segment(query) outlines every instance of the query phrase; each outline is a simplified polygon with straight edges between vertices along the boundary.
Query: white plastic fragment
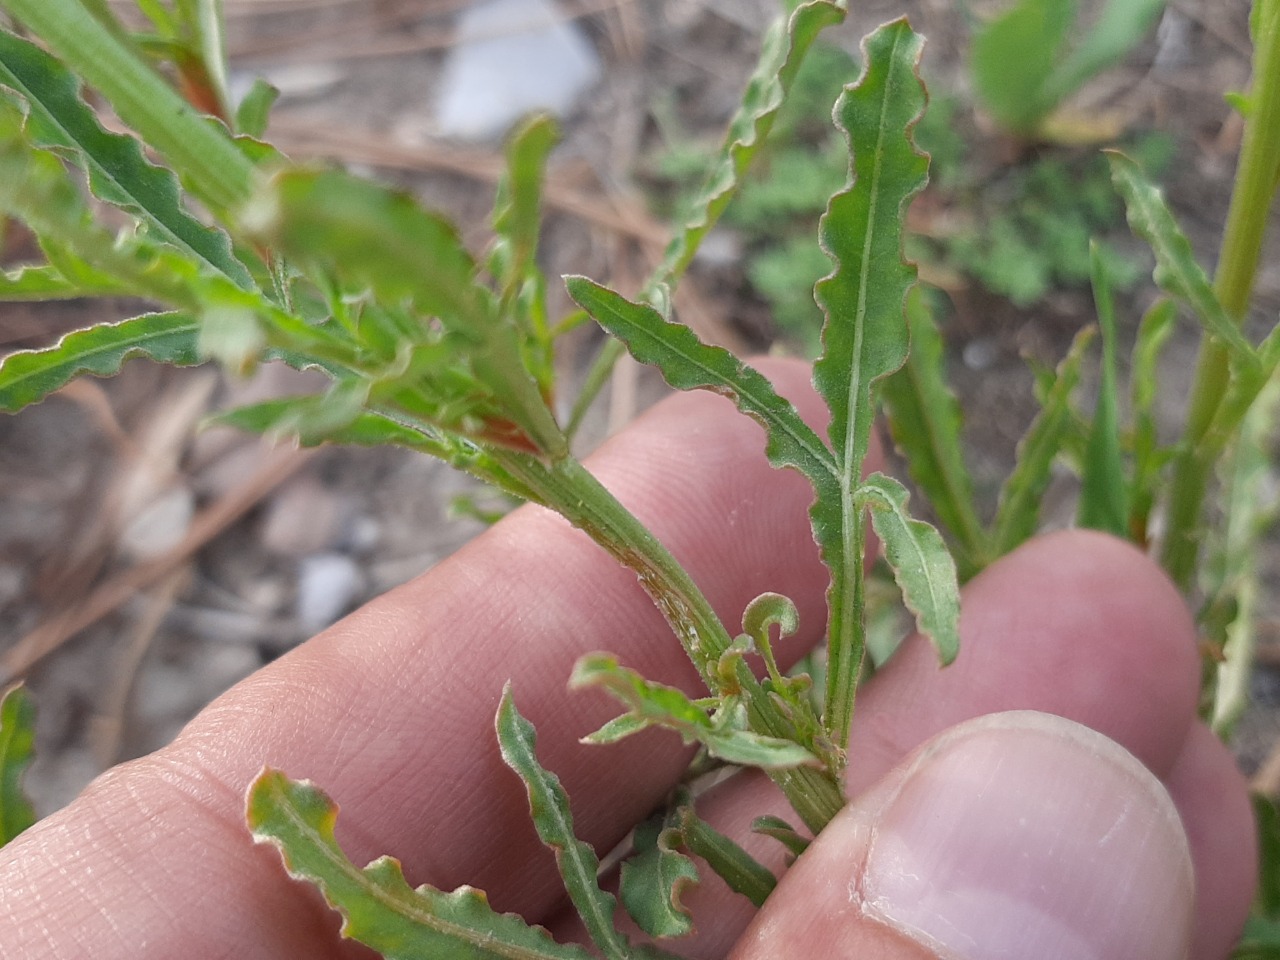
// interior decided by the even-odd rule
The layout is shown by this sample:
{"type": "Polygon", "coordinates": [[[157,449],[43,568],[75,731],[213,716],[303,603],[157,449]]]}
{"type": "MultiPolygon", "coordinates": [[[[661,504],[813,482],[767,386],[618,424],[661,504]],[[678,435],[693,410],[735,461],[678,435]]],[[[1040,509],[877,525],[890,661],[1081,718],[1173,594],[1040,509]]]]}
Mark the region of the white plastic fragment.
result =
{"type": "Polygon", "coordinates": [[[602,67],[596,54],[577,26],[550,0],[484,0],[465,9],[457,23],[457,41],[445,64],[436,111],[437,131],[443,135],[476,141],[500,136],[519,118],[539,109],[563,116],[600,75],[602,67]]]}

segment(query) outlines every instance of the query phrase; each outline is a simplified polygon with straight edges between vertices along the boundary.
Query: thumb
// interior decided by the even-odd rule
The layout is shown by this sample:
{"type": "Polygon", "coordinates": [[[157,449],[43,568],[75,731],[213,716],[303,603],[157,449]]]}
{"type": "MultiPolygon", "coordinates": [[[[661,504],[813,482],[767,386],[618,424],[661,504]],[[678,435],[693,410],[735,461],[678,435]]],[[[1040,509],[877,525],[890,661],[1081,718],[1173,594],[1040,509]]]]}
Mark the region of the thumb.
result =
{"type": "Polygon", "coordinates": [[[1160,782],[1125,749],[1087,727],[1053,716],[1025,711],[990,715],[951,728],[918,750],[905,763],[840,813],[790,870],[737,945],[733,959],[852,957],[879,960],[1182,960],[1190,944],[1194,896],[1191,857],[1178,814],[1160,782]]]}

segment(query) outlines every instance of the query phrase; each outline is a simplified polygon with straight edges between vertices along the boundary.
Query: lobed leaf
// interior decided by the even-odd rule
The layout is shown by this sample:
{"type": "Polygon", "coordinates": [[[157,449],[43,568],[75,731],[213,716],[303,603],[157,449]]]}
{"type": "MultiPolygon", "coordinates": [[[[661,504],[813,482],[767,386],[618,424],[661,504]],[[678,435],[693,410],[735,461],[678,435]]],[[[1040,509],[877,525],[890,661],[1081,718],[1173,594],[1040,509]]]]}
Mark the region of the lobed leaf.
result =
{"type": "Polygon", "coordinates": [[[225,127],[207,123],[142,57],[137,46],[124,33],[113,17],[91,9],[81,0],[4,0],[5,7],[68,64],[69,68],[105,97],[121,120],[166,158],[197,198],[221,214],[239,206],[250,194],[254,166],[232,142],[225,127]]]}
{"type": "Polygon", "coordinates": [[[946,379],[944,344],[921,286],[916,286],[908,297],[906,311],[911,346],[905,365],[881,383],[882,396],[893,441],[905,459],[912,479],[925,496],[946,531],[952,535],[952,546],[961,578],[966,580],[988,562],[986,534],[976,513],[973,483],[963,452],[961,409],[946,379]]]}
{"type": "Polygon", "coordinates": [[[50,348],[14,352],[0,360],[0,410],[15,412],[41,400],[76,377],[86,374],[107,378],[118,373],[124,362],[135,357],[144,356],[159,362],[180,366],[196,365],[202,360],[197,349],[199,323],[189,314],[182,312],[146,314],[114,323],[106,323],[69,333],[50,348]]]}
{"type": "Polygon", "coordinates": [[[917,273],[902,257],[903,220],[909,200],[927,183],[928,158],[914,147],[910,130],[923,114],[927,94],[916,72],[923,42],[903,18],[881,27],[864,40],[865,69],[857,83],[846,88],[836,107],[836,122],[846,134],[851,151],[850,186],[832,198],[820,226],[822,246],[835,263],[835,271],[814,289],[827,318],[823,331],[824,352],[814,366],[814,382],[832,412],[829,433],[839,471],[837,484],[820,487],[812,512],[815,535],[832,578],[828,601],[829,666],[825,723],[839,749],[847,743],[856,683],[863,657],[861,613],[862,569],[865,535],[860,512],[851,504],[868,448],[875,407],[875,382],[899,369],[906,360],[910,341],[903,306],[917,273]]]}
{"type": "Polygon", "coordinates": [[[566,452],[566,441],[522,359],[515,326],[501,323],[490,292],[476,280],[477,266],[450,221],[424,208],[407,192],[388,189],[339,172],[292,169],[282,171],[265,183],[243,214],[244,227],[253,235],[277,245],[286,256],[344,280],[352,289],[368,288],[386,306],[413,305],[422,329],[418,335],[425,342],[430,322],[438,322],[455,337],[456,356],[465,356],[475,377],[500,401],[504,413],[523,434],[524,444],[555,458],[566,452]]]}
{"type": "Polygon", "coordinates": [[[830,486],[836,475],[836,463],[825,445],[800,417],[793,404],[781,397],[765,377],[723,348],[702,343],[689,327],[666,321],[653,306],[634,302],[582,276],[566,277],[566,285],[571,297],[607,331],[620,339],[638,361],[657,367],[671,386],[679,390],[706,389],[730,398],[738,408],[761,424],[766,432],[766,455],[775,467],[793,466],[817,485],[830,486]]]}
{"type": "Polygon", "coordinates": [[[1037,529],[1042,498],[1051,478],[1051,469],[1073,424],[1072,394],[1079,381],[1085,351],[1096,332],[1094,328],[1086,328],[1077,334],[1046,395],[1039,413],[1018,445],[1014,469],[1001,488],[992,542],[994,556],[1003,556],[1031,537],[1037,529]]]}
{"type": "Polygon", "coordinates": [[[715,224],[730,202],[742,177],[765,140],[811,45],[824,28],[843,21],[847,1],[811,0],[795,5],[786,18],[774,23],[763,39],[761,55],[736,114],[730,123],[720,155],[702,193],[694,203],[684,228],[676,234],[669,246],[647,294],[679,277],[692,259],[702,240],[715,224]]]}
{"type": "Polygon", "coordinates": [[[80,81],[65,65],[35,45],[0,30],[0,84],[15,90],[28,110],[27,131],[35,146],[52,150],[87,171],[90,188],[99,199],[120,207],[146,224],[153,235],[173,245],[247,289],[254,285],[247,270],[233,255],[229,239],[224,232],[202,224],[183,208],[177,178],[170,170],[153,165],[145,157],[141,144],[133,137],[106,131],[81,95],[80,81]]]}
{"type": "Polygon", "coordinates": [[[944,666],[952,662],[959,651],[959,630],[960,596],[955,564],[940,534],[930,524],[910,517],[906,509],[909,493],[899,481],[876,472],[868,477],[854,494],[859,506],[869,509],[874,527],[907,607],[914,615],[918,630],[933,643],[944,666]]]}
{"type": "Polygon", "coordinates": [[[599,685],[628,707],[632,720],[616,720],[586,739],[590,742],[610,742],[644,728],[633,726],[638,720],[645,726],[659,726],[678,732],[686,743],[699,742],[714,756],[727,762],[766,769],[778,769],[818,763],[817,758],[803,746],[788,740],[763,735],[714,721],[707,712],[679,689],[647,680],[635,671],[622,667],[613,656],[602,654],[592,654],[580,658],[569,681],[573,689],[599,685]]]}
{"type": "Polygon", "coordinates": [[[1135,234],[1150,244],[1156,259],[1153,279],[1161,289],[1192,310],[1208,333],[1222,341],[1234,357],[1250,369],[1259,365],[1255,352],[1219,300],[1208,277],[1195,258],[1189,241],[1166,204],[1161,190],[1148,179],[1136,162],[1118,151],[1108,150],[1107,155],[1111,165],[1113,181],[1125,202],[1129,224],[1135,234]]]}
{"type": "Polygon", "coordinates": [[[532,725],[516,710],[509,683],[503,693],[496,719],[497,733],[503,759],[520,777],[527,789],[533,822],[540,838],[554,852],[567,893],[582,919],[587,933],[609,960],[626,960],[629,952],[627,943],[615,926],[616,900],[598,885],[599,860],[593,850],[574,835],[569,800],[558,778],[540,765],[535,752],[536,733],[532,725]]]}
{"type": "Polygon", "coordinates": [[[23,791],[22,779],[33,757],[35,716],[35,706],[25,688],[19,684],[9,688],[0,698],[0,846],[4,845],[36,822],[35,810],[23,791]]]}
{"type": "Polygon", "coordinates": [[[698,872],[691,859],[676,849],[681,837],[673,817],[660,814],[636,827],[633,844],[635,853],[622,863],[620,874],[620,894],[622,902],[628,913],[645,933],[655,938],[672,938],[685,936],[693,932],[693,924],[689,912],[680,900],[686,891],[699,882],[698,872]]]}
{"type": "Polygon", "coordinates": [[[1115,310],[1101,248],[1093,241],[1090,248],[1093,289],[1102,337],[1102,366],[1097,400],[1085,458],[1078,521],[1080,526],[1107,532],[1122,538],[1129,534],[1128,495],[1121,450],[1118,402],[1116,328],[1115,310]]]}
{"type": "Polygon", "coordinates": [[[265,769],[249,788],[247,819],[256,842],[276,846],[291,877],[317,885],[329,905],[343,914],[342,936],[363,943],[389,960],[438,960],[442,957],[466,957],[478,960],[590,960],[591,954],[579,946],[557,944],[544,929],[528,926],[519,916],[492,911],[483,892],[464,886],[448,894],[426,885],[411,890],[396,859],[383,856],[361,869],[351,864],[339,847],[333,834],[339,807],[309,781],[292,781],[278,771],[265,769]]]}

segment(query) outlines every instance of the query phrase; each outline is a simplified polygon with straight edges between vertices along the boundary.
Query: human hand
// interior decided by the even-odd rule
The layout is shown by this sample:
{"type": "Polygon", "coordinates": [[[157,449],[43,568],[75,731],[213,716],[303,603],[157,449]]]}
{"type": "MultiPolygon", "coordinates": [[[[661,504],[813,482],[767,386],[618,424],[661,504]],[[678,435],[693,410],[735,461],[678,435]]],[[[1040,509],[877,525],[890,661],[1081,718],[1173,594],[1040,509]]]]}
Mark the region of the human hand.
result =
{"type": "MultiPolygon", "coordinates": [[[[251,845],[243,820],[244,789],[264,763],[321,783],[343,807],[338,836],[354,862],[394,853],[413,883],[484,888],[496,908],[571,931],[553,864],[529,824],[523,791],[499,758],[490,725],[504,681],[511,678],[521,710],[538,726],[541,759],[561,776],[574,802],[579,833],[600,850],[609,849],[659,802],[690,756],[662,733],[643,734],[606,749],[576,743],[616,710],[604,697],[565,693],[565,680],[580,654],[607,649],[649,677],[696,690],[696,674],[629,572],[614,566],[594,544],[545,511],[526,507],[424,576],[371,604],[229,691],[192,722],[169,748],[103,774],[80,798],[0,851],[0,954],[7,958],[346,958],[369,954],[337,939],[337,921],[309,887],[287,881],[274,850],[251,845]]],[[[966,588],[960,658],[944,672],[926,645],[910,642],[861,693],[851,749],[850,794],[857,797],[789,873],[748,932],[752,908],[710,877],[688,897],[702,928],[689,948],[697,956],[755,957],[856,955],[882,960],[932,956],[917,932],[958,903],[984,930],[1026,935],[1000,953],[988,937],[981,953],[949,943],[956,958],[1149,957],[1222,960],[1241,924],[1253,886],[1252,825],[1244,787],[1226,750],[1193,718],[1199,667],[1193,625],[1175,591],[1152,564],[1131,548],[1097,534],[1066,533],[1040,539],[992,566],[966,588]],[[1071,718],[1121,744],[1163,782],[1186,828],[1188,848],[1155,785],[1115,748],[1060,721],[1009,717],[943,733],[971,717],[1029,708],[1071,718]],[[955,900],[975,887],[970,866],[1008,899],[955,900]],[[921,847],[938,810],[955,815],[959,828],[921,847]],[[921,788],[950,769],[975,778],[943,778],[943,797],[921,788]],[[900,883],[917,868],[931,871],[921,887],[900,883]],[[1100,808],[1120,811],[1098,836],[1100,808]],[[1187,877],[1193,864],[1197,887],[1193,905],[1187,877]],[[849,900],[851,883],[872,906],[849,900]],[[1130,953],[1133,941],[1163,952],[1130,953]]],[[[590,466],[687,566],[727,623],[765,589],[791,595],[801,612],[801,635],[787,643],[793,656],[820,638],[825,576],[807,532],[808,485],[765,464],[760,431],[716,397],[683,395],[662,405],[594,456],[590,466]]],[[[781,810],[767,780],[744,775],[709,797],[699,811],[762,856],[778,858],[773,841],[744,836],[751,817],[781,810]]],[[[769,364],[777,385],[815,419],[820,408],[799,365],[769,364]]]]}

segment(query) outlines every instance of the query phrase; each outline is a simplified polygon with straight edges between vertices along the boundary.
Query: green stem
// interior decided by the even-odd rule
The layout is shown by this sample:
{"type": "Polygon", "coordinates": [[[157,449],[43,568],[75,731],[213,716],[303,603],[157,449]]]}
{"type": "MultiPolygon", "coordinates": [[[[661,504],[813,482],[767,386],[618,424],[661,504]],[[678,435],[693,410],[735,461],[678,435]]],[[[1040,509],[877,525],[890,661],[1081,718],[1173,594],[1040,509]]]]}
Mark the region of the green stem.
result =
{"type": "Polygon", "coordinates": [[[866,517],[863,509],[855,504],[853,491],[845,485],[845,532],[843,538],[844,568],[844,585],[834,582],[829,593],[828,651],[827,684],[823,721],[829,736],[843,758],[848,747],[855,701],[865,654],[865,571],[866,517]]]}
{"type": "Polygon", "coordinates": [[[122,121],[140,135],[144,141],[164,155],[198,197],[216,211],[225,212],[237,208],[249,199],[253,166],[226,134],[201,116],[158,75],[88,12],[80,0],[0,0],[1,4],[53,49],[64,61],[110,102],[122,121]]]}
{"type": "MultiPolygon", "coordinates": [[[[1246,313],[1255,280],[1271,203],[1277,187],[1277,159],[1280,155],[1280,3],[1265,4],[1258,19],[1250,113],[1246,121],[1237,174],[1214,283],[1215,292],[1226,311],[1241,322],[1246,313]]],[[[1198,561],[1203,503],[1222,442],[1207,444],[1206,439],[1232,378],[1227,349],[1217,341],[1206,339],[1201,346],[1190,402],[1187,425],[1175,465],[1162,558],[1166,570],[1181,588],[1190,590],[1198,561]]]]}
{"type": "MultiPolygon", "coordinates": [[[[635,572],[644,588],[673,629],[710,690],[718,694],[723,686],[716,667],[733,640],[704,595],[667,549],[580,462],[568,456],[549,464],[533,456],[505,449],[491,451],[492,460],[534,494],[537,500],[559,513],[582,530],[623,565],[635,572]]],[[[844,806],[843,792],[834,772],[802,767],[769,772],[808,827],[817,832],[844,806]]],[[[734,679],[742,692],[752,730],[771,736],[796,740],[794,727],[781,713],[756,678],[742,662],[734,679]]]]}

